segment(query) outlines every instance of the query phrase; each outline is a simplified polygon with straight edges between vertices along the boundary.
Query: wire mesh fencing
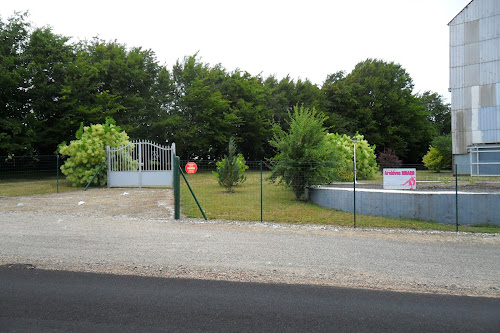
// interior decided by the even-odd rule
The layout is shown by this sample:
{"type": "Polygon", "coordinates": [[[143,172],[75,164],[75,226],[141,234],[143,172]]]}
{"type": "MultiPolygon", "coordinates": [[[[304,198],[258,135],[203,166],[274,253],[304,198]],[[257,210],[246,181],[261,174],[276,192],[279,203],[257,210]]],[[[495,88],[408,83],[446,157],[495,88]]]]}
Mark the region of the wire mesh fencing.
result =
{"type": "MultiPolygon", "coordinates": [[[[188,217],[202,218],[201,213],[192,195],[192,191],[209,219],[326,224],[362,227],[395,227],[439,229],[449,230],[453,227],[464,231],[469,226],[498,227],[500,220],[500,176],[471,176],[471,165],[456,165],[453,170],[443,170],[436,172],[427,169],[422,165],[405,165],[380,167],[369,177],[357,170],[355,175],[353,164],[332,162],[324,163],[313,162],[309,163],[289,161],[280,165],[269,161],[246,161],[245,179],[229,189],[219,183],[216,174],[217,164],[213,161],[196,161],[198,171],[193,174],[183,173],[191,188],[181,179],[181,191],[182,213],[188,217]]],[[[0,157],[0,185],[9,183],[12,192],[12,182],[23,182],[32,187],[41,180],[50,183],[50,190],[43,189],[35,193],[58,192],[58,182],[65,180],[59,169],[65,160],[55,155],[30,157],[0,157]]],[[[188,161],[181,161],[183,171],[188,161]]],[[[0,195],[13,195],[3,192],[0,186],[0,195]]],[[[67,187],[72,188],[68,181],[67,187]]]]}
{"type": "MultiPolygon", "coordinates": [[[[185,170],[188,161],[181,161],[181,167],[192,191],[209,219],[244,220],[261,220],[261,202],[263,199],[261,196],[261,185],[268,172],[266,166],[259,162],[247,162],[248,169],[245,172],[245,177],[244,181],[234,186],[229,190],[225,187],[220,185],[215,174],[216,170],[216,163],[211,161],[196,161],[197,169],[196,173],[192,174],[188,174],[185,170]]],[[[203,217],[198,208],[186,183],[181,180],[181,200],[183,204],[183,213],[188,216],[193,217],[203,217]]]]}
{"type": "MultiPolygon", "coordinates": [[[[402,165],[398,168],[382,168],[373,179],[353,179],[350,183],[335,183],[313,187],[311,200],[323,206],[353,213],[353,225],[365,225],[391,227],[399,224],[403,220],[408,227],[418,227],[435,222],[439,223],[446,229],[445,225],[453,225],[458,232],[460,226],[491,226],[500,224],[500,214],[496,208],[500,203],[500,176],[480,177],[470,176],[470,166],[464,165],[456,165],[454,170],[444,170],[437,172],[413,165],[402,165]]],[[[433,228],[440,228],[434,224],[433,228]]]]}
{"type": "Polygon", "coordinates": [[[63,159],[56,155],[42,155],[40,156],[0,156],[0,180],[39,179],[50,177],[57,177],[58,169],[63,159]]]}
{"type": "Polygon", "coordinates": [[[6,185],[0,188],[1,195],[20,195],[26,193],[35,193],[58,192],[61,184],[68,185],[60,170],[60,166],[64,163],[65,157],[58,155],[40,155],[36,156],[0,156],[0,185],[6,185]],[[14,188],[14,193],[12,193],[12,183],[21,184],[31,187],[31,189],[22,190],[20,185],[14,188]]]}
{"type": "MultiPolygon", "coordinates": [[[[500,224],[500,218],[495,208],[500,202],[500,177],[472,177],[467,172],[467,166],[456,166],[457,173],[447,170],[439,172],[427,170],[421,165],[401,165],[397,168],[381,168],[369,178],[360,177],[360,172],[355,174],[350,165],[340,165],[336,163],[288,163],[276,174],[277,167],[275,163],[257,161],[247,162],[246,180],[229,191],[219,185],[215,174],[216,164],[208,161],[198,161],[198,173],[186,176],[208,217],[212,219],[264,221],[306,223],[333,224],[351,226],[393,227],[426,228],[441,228],[435,222],[440,223],[448,231],[452,225],[457,229],[462,226],[491,226],[500,224]]],[[[182,198],[184,215],[195,217],[202,217],[184,184],[182,198]]],[[[188,161],[181,161],[182,169],[188,161]]]]}

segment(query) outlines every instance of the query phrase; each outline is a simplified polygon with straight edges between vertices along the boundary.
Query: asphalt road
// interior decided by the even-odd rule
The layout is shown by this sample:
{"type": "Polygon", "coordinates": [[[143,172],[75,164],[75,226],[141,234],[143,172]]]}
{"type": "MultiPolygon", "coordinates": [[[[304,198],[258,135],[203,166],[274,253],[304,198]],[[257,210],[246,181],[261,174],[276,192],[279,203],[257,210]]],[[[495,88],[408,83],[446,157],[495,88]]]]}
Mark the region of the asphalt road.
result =
{"type": "Polygon", "coordinates": [[[498,332],[500,325],[500,300],[496,298],[404,293],[319,286],[247,283],[182,279],[172,279],[41,270],[25,265],[0,265],[0,332],[9,332],[236,332],[483,332],[498,332]]]}

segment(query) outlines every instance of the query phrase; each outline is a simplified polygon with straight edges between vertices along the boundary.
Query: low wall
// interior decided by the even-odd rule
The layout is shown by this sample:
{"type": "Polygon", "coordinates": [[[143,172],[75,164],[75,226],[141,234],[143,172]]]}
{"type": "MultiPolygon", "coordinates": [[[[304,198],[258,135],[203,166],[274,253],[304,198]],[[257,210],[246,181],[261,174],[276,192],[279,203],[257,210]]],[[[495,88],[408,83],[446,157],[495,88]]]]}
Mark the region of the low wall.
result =
{"type": "MultiPolygon", "coordinates": [[[[450,224],[456,224],[456,195],[455,191],[429,192],[405,190],[381,190],[356,188],[356,214],[400,218],[408,218],[450,224]]],[[[482,223],[488,223],[500,226],[500,193],[484,193],[458,192],[458,205],[459,225],[470,225],[482,223]]],[[[321,206],[353,213],[353,188],[338,188],[322,186],[315,186],[308,189],[308,197],[310,201],[321,206]]]]}

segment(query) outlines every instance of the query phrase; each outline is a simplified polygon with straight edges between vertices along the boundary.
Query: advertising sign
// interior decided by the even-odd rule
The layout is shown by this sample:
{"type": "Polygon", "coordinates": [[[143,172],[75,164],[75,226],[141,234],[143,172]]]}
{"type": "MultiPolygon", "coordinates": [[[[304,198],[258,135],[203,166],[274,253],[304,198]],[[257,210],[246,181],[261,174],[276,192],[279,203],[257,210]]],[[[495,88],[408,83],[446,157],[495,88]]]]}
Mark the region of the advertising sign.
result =
{"type": "Polygon", "coordinates": [[[408,189],[412,190],[416,189],[416,168],[398,168],[396,169],[383,169],[383,189],[408,189]]]}
{"type": "Polygon", "coordinates": [[[195,162],[188,162],[185,167],[185,170],[187,174],[192,174],[196,173],[197,169],[197,166],[195,162]]]}

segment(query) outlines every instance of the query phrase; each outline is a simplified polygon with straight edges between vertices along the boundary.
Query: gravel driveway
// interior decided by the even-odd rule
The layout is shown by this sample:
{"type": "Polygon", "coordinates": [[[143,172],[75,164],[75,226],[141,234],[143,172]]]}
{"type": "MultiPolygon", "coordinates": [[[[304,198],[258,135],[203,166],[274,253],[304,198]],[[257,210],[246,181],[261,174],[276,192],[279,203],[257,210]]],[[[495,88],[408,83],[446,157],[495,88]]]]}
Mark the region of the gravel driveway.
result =
{"type": "Polygon", "coordinates": [[[86,192],[82,191],[26,197],[0,197],[0,265],[24,264],[28,267],[108,273],[274,283],[302,283],[392,290],[500,297],[500,234],[475,234],[444,232],[422,232],[398,230],[373,230],[318,226],[304,226],[268,223],[251,223],[231,221],[208,221],[189,219],[173,220],[173,195],[169,189],[93,189],[86,192]]]}

